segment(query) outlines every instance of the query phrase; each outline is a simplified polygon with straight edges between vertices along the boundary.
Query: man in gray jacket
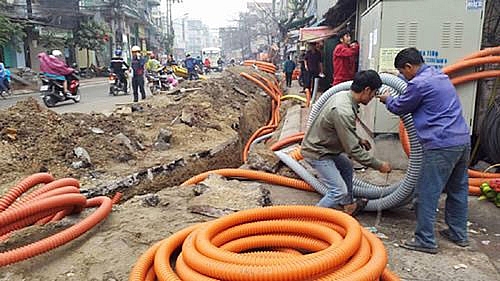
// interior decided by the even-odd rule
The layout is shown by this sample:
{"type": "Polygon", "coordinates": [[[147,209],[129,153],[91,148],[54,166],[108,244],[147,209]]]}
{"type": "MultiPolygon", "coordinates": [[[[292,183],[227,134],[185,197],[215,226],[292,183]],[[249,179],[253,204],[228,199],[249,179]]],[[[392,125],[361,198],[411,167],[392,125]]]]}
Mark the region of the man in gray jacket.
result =
{"type": "Polygon", "coordinates": [[[392,170],[390,164],[379,160],[371,156],[368,152],[371,148],[370,143],[356,134],[356,121],[358,117],[359,104],[367,105],[374,97],[382,83],[378,74],[372,70],[356,72],[350,91],[343,91],[336,94],[327,101],[308,130],[302,143],[302,154],[307,162],[318,172],[319,180],[329,189],[317,205],[323,207],[340,209],[349,214],[354,215],[366,206],[367,199],[353,201],[352,191],[353,167],[350,159],[344,153],[348,154],[352,158],[362,164],[378,170],[383,173],[388,173],[392,170]]]}

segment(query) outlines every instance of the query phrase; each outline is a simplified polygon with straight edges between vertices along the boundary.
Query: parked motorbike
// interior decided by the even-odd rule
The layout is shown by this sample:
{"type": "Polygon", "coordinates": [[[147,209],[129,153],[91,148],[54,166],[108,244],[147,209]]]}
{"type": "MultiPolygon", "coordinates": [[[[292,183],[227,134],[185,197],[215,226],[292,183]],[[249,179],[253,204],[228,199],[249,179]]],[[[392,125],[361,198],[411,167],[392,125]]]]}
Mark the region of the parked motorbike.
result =
{"type": "Polygon", "coordinates": [[[161,83],[160,78],[157,72],[148,72],[146,76],[146,77],[148,81],[149,88],[152,95],[156,95],[156,94],[160,93],[161,89],[161,83]]]}
{"type": "Polygon", "coordinates": [[[158,94],[161,91],[167,91],[172,89],[173,88],[172,83],[172,78],[177,81],[178,81],[175,77],[172,71],[164,67],[163,68],[156,70],[158,71],[148,73],[147,76],[151,93],[154,95],[158,94]]]}
{"type": "Polygon", "coordinates": [[[48,107],[54,107],[58,103],[65,101],[70,100],[74,101],[76,103],[80,102],[81,98],[79,87],[80,83],[79,82],[78,72],[71,73],[71,78],[68,82],[68,88],[69,94],[64,93],[63,81],[51,79],[46,76],[42,74],[40,78],[42,81],[42,86],[40,87],[41,97],[44,103],[48,107]]]}
{"type": "MultiPolygon", "coordinates": [[[[129,87],[128,85],[126,89],[125,87],[125,83],[121,80],[119,79],[118,75],[112,72],[110,72],[108,80],[109,84],[109,94],[116,96],[122,94],[129,94],[129,87]]],[[[125,75],[125,79],[128,79],[127,71],[123,74],[125,75]]]]}

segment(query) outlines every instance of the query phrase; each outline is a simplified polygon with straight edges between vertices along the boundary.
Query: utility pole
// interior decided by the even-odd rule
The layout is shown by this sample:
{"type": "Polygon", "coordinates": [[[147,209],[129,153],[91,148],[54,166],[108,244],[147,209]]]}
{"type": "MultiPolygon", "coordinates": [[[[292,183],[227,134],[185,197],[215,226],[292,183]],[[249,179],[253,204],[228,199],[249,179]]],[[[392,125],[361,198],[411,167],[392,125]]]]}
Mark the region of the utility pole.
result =
{"type": "MultiPolygon", "coordinates": [[[[32,67],[31,58],[31,47],[30,47],[33,41],[33,26],[31,25],[27,25],[25,29],[26,31],[26,40],[24,45],[25,57],[26,66],[31,68],[32,67]]],[[[31,0],[26,0],[26,4],[27,16],[28,19],[32,19],[33,17],[32,2],[31,0]]]]}

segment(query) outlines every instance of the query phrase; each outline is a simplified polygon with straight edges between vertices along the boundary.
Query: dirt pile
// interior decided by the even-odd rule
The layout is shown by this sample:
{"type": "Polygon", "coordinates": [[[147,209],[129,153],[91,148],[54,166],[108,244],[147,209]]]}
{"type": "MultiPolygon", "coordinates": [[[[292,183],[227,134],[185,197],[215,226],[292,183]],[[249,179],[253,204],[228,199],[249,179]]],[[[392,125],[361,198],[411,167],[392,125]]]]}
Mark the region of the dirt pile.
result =
{"type": "Polygon", "coordinates": [[[194,91],[179,91],[171,95],[158,95],[139,104],[132,113],[122,114],[116,113],[109,116],[98,114],[67,113],[60,115],[39,104],[33,99],[20,102],[7,110],[0,112],[0,173],[2,177],[0,184],[0,191],[26,175],[41,171],[49,171],[57,177],[74,177],[80,179],[83,184],[104,181],[129,174],[141,169],[166,162],[212,148],[232,137],[245,136],[252,132],[266,121],[268,116],[267,99],[255,85],[239,76],[239,71],[253,72],[253,68],[245,67],[228,72],[223,72],[222,77],[201,81],[187,81],[179,86],[194,91]],[[81,147],[88,153],[91,163],[80,163],[82,159],[75,155],[75,149],[81,147]]]}

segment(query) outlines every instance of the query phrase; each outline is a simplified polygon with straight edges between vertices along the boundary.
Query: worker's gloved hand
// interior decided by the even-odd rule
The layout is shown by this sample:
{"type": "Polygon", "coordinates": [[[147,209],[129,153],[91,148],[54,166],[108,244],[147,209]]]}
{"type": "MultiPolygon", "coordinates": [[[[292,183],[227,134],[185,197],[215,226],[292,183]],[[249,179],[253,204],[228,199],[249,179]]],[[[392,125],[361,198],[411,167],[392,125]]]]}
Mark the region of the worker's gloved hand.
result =
{"type": "Polygon", "coordinates": [[[391,165],[387,162],[383,162],[381,166],[379,167],[379,171],[382,173],[390,173],[392,170],[391,165]]]}
{"type": "Polygon", "coordinates": [[[365,150],[369,151],[371,149],[371,145],[369,141],[365,139],[360,139],[359,142],[360,146],[364,148],[365,150]]]}

